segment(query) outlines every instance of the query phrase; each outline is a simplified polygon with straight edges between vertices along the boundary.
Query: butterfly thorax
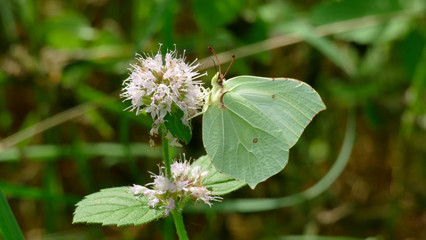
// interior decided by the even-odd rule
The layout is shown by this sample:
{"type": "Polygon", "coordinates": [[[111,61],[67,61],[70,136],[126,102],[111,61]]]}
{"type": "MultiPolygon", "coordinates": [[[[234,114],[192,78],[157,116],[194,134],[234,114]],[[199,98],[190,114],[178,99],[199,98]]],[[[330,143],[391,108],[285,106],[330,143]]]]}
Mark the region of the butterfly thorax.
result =
{"type": "Polygon", "coordinates": [[[219,79],[220,74],[218,71],[212,79],[211,83],[212,85],[212,89],[210,93],[205,106],[203,107],[206,108],[210,106],[219,107],[225,108],[222,101],[222,98],[225,92],[223,87],[224,79],[219,79]],[[221,82],[221,83],[218,82],[218,78],[221,82]]]}

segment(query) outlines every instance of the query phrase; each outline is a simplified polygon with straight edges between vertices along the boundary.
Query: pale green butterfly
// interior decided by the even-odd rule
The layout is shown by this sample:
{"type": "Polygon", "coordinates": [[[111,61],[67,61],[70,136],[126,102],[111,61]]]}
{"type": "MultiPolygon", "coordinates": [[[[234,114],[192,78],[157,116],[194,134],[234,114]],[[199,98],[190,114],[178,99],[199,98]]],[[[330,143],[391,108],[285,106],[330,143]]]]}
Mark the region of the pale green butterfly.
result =
{"type": "MultiPolygon", "coordinates": [[[[248,183],[252,189],[260,182],[264,181],[282,170],[288,162],[289,150],[297,141],[305,128],[315,115],[326,108],[318,93],[307,84],[294,79],[284,78],[268,78],[252,76],[240,76],[225,80],[225,76],[229,69],[222,75],[219,64],[219,71],[212,79],[212,89],[203,110],[203,144],[215,167],[220,171],[237,179],[248,183]]],[[[209,47],[213,52],[218,60],[214,50],[209,47]]]]}

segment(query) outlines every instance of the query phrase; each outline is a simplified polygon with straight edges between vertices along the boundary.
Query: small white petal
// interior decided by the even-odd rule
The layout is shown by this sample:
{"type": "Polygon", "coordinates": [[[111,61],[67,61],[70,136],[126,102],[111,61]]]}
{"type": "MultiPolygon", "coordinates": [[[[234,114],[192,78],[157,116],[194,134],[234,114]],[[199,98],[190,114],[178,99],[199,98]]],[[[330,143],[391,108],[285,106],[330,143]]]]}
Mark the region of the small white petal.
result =
{"type": "Polygon", "coordinates": [[[134,184],[133,187],[130,187],[131,191],[135,194],[133,195],[138,195],[145,192],[147,190],[148,190],[146,187],[139,185],[134,184]]]}
{"type": "Polygon", "coordinates": [[[156,189],[160,191],[164,191],[164,192],[170,189],[171,189],[171,184],[170,180],[166,177],[161,175],[159,175],[155,177],[154,181],[154,185],[156,189]]]}
{"type": "Polygon", "coordinates": [[[159,199],[158,198],[154,198],[148,201],[148,205],[152,207],[156,207],[159,202],[159,199]]]}
{"type": "Polygon", "coordinates": [[[143,194],[148,197],[154,197],[157,192],[154,190],[150,189],[146,189],[143,194]]]}
{"type": "Polygon", "coordinates": [[[181,162],[175,161],[171,166],[171,171],[172,175],[176,178],[187,178],[189,173],[191,169],[191,168],[188,162],[187,161],[181,162]]]}

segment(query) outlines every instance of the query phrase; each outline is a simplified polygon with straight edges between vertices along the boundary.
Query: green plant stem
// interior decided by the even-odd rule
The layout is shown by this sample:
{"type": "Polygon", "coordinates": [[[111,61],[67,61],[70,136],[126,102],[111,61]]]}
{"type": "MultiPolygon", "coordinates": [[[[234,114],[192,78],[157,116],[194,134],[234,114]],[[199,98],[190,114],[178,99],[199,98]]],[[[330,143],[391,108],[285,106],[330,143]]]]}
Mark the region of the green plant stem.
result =
{"type": "Polygon", "coordinates": [[[0,237],[2,234],[4,238],[10,240],[24,240],[23,234],[22,233],[17,222],[9,205],[6,198],[3,194],[3,193],[0,188],[0,237]]]}
{"type": "Polygon", "coordinates": [[[188,238],[184,225],[182,214],[179,210],[174,210],[172,213],[174,221],[179,239],[182,240],[188,240],[188,238]]]}
{"type": "Polygon", "coordinates": [[[166,170],[166,174],[169,179],[171,176],[171,163],[169,151],[169,146],[167,138],[166,140],[167,129],[166,129],[163,124],[162,131],[162,140],[163,156],[165,164],[166,170]]]}
{"type": "MultiPolygon", "coordinates": [[[[163,124],[162,129],[162,138],[163,156],[165,164],[167,177],[170,179],[171,177],[171,161],[170,157],[168,139],[166,139],[167,130],[163,124]]],[[[188,240],[187,234],[185,229],[182,215],[181,211],[175,209],[172,213],[174,222],[176,229],[178,235],[180,240],[188,240]]]]}

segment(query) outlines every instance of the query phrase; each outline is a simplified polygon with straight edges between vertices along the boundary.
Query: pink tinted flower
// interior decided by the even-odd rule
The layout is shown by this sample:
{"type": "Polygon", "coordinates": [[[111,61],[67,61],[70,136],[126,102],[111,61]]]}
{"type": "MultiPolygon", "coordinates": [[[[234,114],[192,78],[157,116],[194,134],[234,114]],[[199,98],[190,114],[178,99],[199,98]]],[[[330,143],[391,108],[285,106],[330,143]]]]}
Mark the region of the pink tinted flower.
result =
{"type": "Polygon", "coordinates": [[[208,171],[201,171],[201,167],[196,165],[192,167],[183,155],[183,160],[175,161],[171,164],[171,174],[170,178],[166,177],[163,171],[165,167],[160,167],[160,174],[157,175],[152,173],[154,181],[145,185],[150,187],[150,189],[139,185],[135,185],[131,188],[134,193],[143,193],[144,196],[148,197],[148,206],[159,209],[164,209],[166,216],[177,206],[181,208],[183,203],[190,199],[196,202],[201,201],[210,206],[212,205],[211,201],[220,201],[222,197],[213,196],[213,192],[209,190],[204,186],[203,181],[208,175],[208,171]]]}
{"type": "Polygon", "coordinates": [[[189,118],[197,114],[204,103],[204,99],[208,92],[202,86],[202,82],[197,79],[207,73],[200,74],[195,70],[199,65],[196,60],[189,64],[185,63],[185,50],[182,56],[178,56],[176,49],[173,51],[168,50],[164,58],[159,49],[155,55],[151,56],[144,54],[143,56],[138,54],[136,56],[137,63],[129,65],[130,75],[123,83],[124,87],[123,92],[120,96],[126,100],[131,101],[130,111],[136,110],[137,115],[141,110],[151,115],[154,121],[153,127],[150,133],[154,135],[158,134],[158,126],[164,122],[164,117],[171,112],[172,106],[180,108],[183,112],[182,122],[186,125],[188,125],[189,118]]]}
{"type": "Polygon", "coordinates": [[[155,197],[153,198],[148,201],[148,205],[155,208],[159,202],[159,199],[155,197]]]}
{"type": "Polygon", "coordinates": [[[175,202],[173,198],[169,198],[168,204],[165,208],[165,215],[168,216],[170,211],[174,209],[175,207],[175,202]]]}
{"type": "Polygon", "coordinates": [[[190,164],[186,161],[182,162],[176,161],[171,165],[171,172],[173,176],[173,177],[178,178],[189,177],[188,175],[191,170],[191,168],[190,164]]]}
{"type": "Polygon", "coordinates": [[[133,195],[138,195],[142,193],[146,190],[149,190],[146,187],[134,184],[133,187],[130,187],[131,191],[135,194],[133,195]]]}

